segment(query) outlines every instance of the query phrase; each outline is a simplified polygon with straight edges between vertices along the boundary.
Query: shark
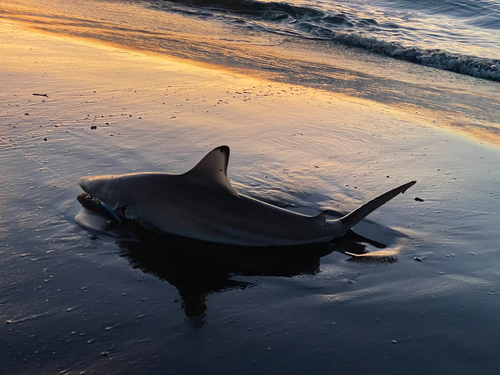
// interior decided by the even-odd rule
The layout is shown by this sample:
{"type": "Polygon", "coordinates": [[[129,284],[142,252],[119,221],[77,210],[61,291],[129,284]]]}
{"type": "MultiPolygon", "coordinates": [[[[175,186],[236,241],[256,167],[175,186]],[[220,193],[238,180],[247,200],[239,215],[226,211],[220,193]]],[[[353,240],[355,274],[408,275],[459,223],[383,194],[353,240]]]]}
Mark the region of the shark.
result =
{"type": "Polygon", "coordinates": [[[372,212],[415,184],[416,180],[409,182],[379,196],[341,218],[332,218],[327,209],[317,215],[309,216],[279,207],[238,193],[229,182],[227,174],[230,152],[229,146],[221,146],[212,150],[188,172],[181,174],[172,174],[156,172],[113,175],[89,176],[82,177],[78,181],[86,196],[82,201],[92,202],[103,208],[114,222],[126,219],[137,221],[140,225],[149,230],[217,243],[241,246],[291,246],[327,242],[343,235],[372,212]]]}

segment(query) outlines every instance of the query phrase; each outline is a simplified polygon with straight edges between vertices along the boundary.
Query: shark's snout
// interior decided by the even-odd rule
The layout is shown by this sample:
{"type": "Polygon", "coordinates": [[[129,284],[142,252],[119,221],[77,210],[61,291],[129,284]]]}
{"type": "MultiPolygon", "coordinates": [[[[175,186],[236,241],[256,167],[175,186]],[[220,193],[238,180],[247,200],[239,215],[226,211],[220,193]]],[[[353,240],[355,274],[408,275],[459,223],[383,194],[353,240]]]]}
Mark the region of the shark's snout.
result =
{"type": "Polygon", "coordinates": [[[82,190],[88,194],[91,194],[89,188],[87,186],[87,182],[89,178],[90,177],[83,177],[78,180],[78,183],[82,189],[82,190]]]}
{"type": "Polygon", "coordinates": [[[106,199],[106,192],[105,194],[107,182],[113,177],[111,176],[86,176],[79,179],[78,182],[81,187],[83,191],[95,198],[105,201],[106,199]]]}

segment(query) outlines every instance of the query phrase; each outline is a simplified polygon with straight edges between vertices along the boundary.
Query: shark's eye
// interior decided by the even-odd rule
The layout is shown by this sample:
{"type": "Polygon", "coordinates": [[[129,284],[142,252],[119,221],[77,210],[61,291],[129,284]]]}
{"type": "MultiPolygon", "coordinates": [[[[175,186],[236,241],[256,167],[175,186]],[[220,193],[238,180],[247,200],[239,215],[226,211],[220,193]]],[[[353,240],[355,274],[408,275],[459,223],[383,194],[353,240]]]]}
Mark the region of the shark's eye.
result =
{"type": "Polygon", "coordinates": [[[121,216],[125,217],[125,214],[126,206],[127,205],[123,206],[120,208],[120,212],[121,216]]]}

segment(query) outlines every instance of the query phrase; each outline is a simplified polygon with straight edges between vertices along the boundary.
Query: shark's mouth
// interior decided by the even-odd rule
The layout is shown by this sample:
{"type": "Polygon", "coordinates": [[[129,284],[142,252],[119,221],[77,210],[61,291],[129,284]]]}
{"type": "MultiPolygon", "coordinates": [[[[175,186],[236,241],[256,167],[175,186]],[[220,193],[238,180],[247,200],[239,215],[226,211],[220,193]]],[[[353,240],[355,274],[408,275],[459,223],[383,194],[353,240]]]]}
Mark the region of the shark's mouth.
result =
{"type": "Polygon", "coordinates": [[[93,213],[100,215],[104,215],[110,219],[116,221],[121,222],[120,218],[112,209],[99,199],[94,197],[87,193],[83,193],[77,196],[78,202],[87,210],[93,213]]]}
{"type": "Polygon", "coordinates": [[[87,193],[81,193],[77,198],[78,202],[86,209],[89,211],[97,213],[101,209],[100,207],[102,202],[98,199],[94,197],[87,193]]]}

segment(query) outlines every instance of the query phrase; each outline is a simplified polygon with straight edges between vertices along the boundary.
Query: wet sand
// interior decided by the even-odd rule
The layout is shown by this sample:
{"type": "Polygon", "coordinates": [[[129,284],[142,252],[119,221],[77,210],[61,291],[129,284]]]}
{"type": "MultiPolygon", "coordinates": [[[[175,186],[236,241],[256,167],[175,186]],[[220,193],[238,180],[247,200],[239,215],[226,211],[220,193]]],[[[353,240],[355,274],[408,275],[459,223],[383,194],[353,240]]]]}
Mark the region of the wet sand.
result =
{"type": "MultiPolygon", "coordinates": [[[[479,369],[492,373],[499,363],[494,351],[498,324],[499,233],[498,146],[436,127],[430,109],[425,115],[349,96],[253,78],[211,66],[99,44],[82,39],[59,37],[27,29],[18,23],[2,22],[0,35],[1,107],[0,161],[2,181],[0,225],[1,305],[1,363],[6,373],[141,373],[294,373],[336,371],[343,373],[470,373],[479,369]],[[145,171],[185,172],[214,147],[225,144],[232,148],[228,177],[239,192],[308,214],[328,209],[344,212],[391,188],[414,179],[418,184],[355,227],[355,232],[385,245],[398,262],[378,264],[349,261],[337,248],[360,246],[353,240],[304,259],[304,254],[292,254],[298,265],[281,253],[254,257],[240,248],[245,265],[225,249],[176,239],[143,247],[86,231],[75,223],[75,216],[82,210],[75,198],[81,192],[76,183],[80,176],[145,171]],[[225,270],[215,277],[210,272],[220,266],[225,270]]],[[[367,251],[380,250],[365,242],[367,251]]]]}

